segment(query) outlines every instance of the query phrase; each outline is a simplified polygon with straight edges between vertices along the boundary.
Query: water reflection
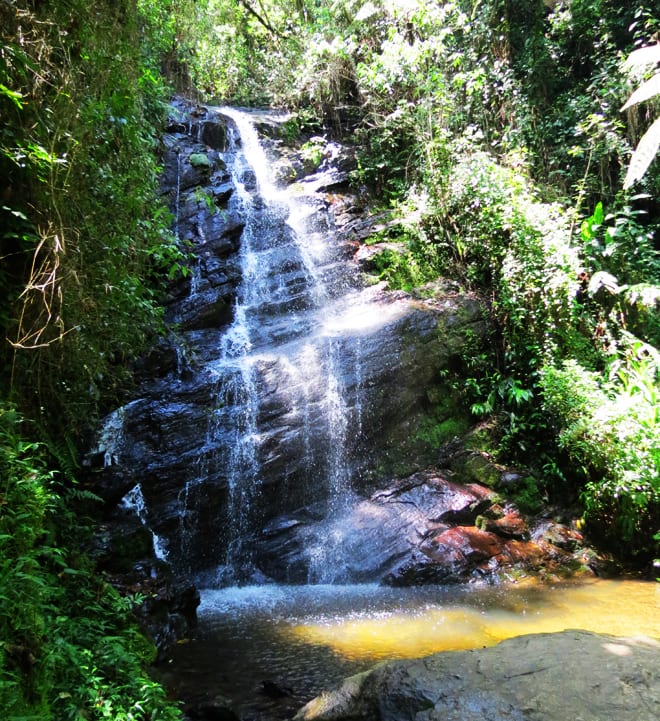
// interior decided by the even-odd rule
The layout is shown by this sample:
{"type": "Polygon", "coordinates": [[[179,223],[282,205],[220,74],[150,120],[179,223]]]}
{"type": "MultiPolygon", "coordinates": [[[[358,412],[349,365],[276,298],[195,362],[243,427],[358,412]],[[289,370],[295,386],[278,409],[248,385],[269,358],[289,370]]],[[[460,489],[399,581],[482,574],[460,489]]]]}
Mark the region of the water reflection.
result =
{"type": "Polygon", "coordinates": [[[518,585],[503,587],[430,587],[395,589],[372,586],[265,586],[203,591],[198,637],[178,649],[169,667],[170,681],[179,697],[198,703],[221,695],[230,698],[243,719],[281,719],[325,688],[384,659],[416,657],[442,651],[489,646],[512,636],[576,628],[622,636],[649,635],[660,639],[660,585],[638,581],[594,581],[554,586],[518,585]],[[291,689],[294,696],[279,700],[263,696],[262,681],[274,681],[280,688],[291,689]]]}

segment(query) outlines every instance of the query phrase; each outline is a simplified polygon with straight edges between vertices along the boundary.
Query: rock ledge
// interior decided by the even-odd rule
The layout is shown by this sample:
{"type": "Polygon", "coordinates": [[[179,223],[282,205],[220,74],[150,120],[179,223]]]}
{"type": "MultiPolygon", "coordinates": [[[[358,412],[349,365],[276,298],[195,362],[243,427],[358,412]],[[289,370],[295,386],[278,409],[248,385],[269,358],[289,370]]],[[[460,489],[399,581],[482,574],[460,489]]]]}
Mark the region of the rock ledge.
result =
{"type": "Polygon", "coordinates": [[[494,647],[478,650],[440,653],[418,660],[386,662],[369,671],[346,679],[338,689],[324,693],[303,707],[294,718],[298,721],[357,721],[361,719],[376,721],[563,721],[570,719],[585,721],[657,721],[660,704],[660,641],[646,637],[622,638],[574,630],[559,633],[523,636],[507,640],[494,647]]]}

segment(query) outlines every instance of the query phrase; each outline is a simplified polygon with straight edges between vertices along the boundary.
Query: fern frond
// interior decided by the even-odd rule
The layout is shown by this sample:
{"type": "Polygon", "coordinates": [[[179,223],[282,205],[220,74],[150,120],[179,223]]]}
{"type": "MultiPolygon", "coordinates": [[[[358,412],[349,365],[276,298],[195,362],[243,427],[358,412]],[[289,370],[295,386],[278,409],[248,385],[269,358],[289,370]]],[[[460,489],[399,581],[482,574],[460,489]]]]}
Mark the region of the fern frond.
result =
{"type": "Polygon", "coordinates": [[[90,501],[96,503],[101,503],[104,501],[101,497],[89,490],[75,487],[77,488],[71,488],[67,490],[66,495],[67,499],[71,501],[83,502],[84,501],[90,501]]]}

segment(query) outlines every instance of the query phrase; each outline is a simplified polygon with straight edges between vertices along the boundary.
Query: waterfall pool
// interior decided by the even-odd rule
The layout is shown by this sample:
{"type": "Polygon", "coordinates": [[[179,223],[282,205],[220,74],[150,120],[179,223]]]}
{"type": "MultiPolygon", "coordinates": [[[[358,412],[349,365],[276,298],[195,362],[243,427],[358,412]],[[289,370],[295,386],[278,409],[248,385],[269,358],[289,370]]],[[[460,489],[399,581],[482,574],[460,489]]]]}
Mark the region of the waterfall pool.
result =
{"type": "Polygon", "coordinates": [[[192,705],[217,704],[220,698],[228,699],[230,707],[245,721],[288,718],[307,701],[345,677],[367,669],[382,660],[425,656],[434,652],[485,647],[516,635],[577,629],[623,636],[645,635],[660,639],[660,584],[641,580],[594,580],[546,585],[524,582],[502,586],[432,586],[409,588],[392,588],[373,585],[252,586],[203,591],[196,636],[176,648],[164,669],[165,679],[175,696],[192,705]]]}

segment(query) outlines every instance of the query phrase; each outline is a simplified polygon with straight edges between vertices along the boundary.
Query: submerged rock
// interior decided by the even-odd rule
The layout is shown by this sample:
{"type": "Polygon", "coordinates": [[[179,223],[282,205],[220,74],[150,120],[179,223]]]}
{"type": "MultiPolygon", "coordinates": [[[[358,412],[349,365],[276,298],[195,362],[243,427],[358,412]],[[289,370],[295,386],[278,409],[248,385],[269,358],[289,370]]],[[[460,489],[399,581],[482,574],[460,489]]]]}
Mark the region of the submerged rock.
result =
{"type": "Polygon", "coordinates": [[[649,638],[626,639],[580,631],[566,631],[561,633],[532,635],[507,640],[494,647],[481,650],[439,653],[420,660],[386,662],[369,671],[347,679],[338,689],[325,692],[302,708],[295,716],[296,721],[522,721],[566,721],[573,718],[582,721],[657,721],[660,704],[660,642],[649,638]]]}

